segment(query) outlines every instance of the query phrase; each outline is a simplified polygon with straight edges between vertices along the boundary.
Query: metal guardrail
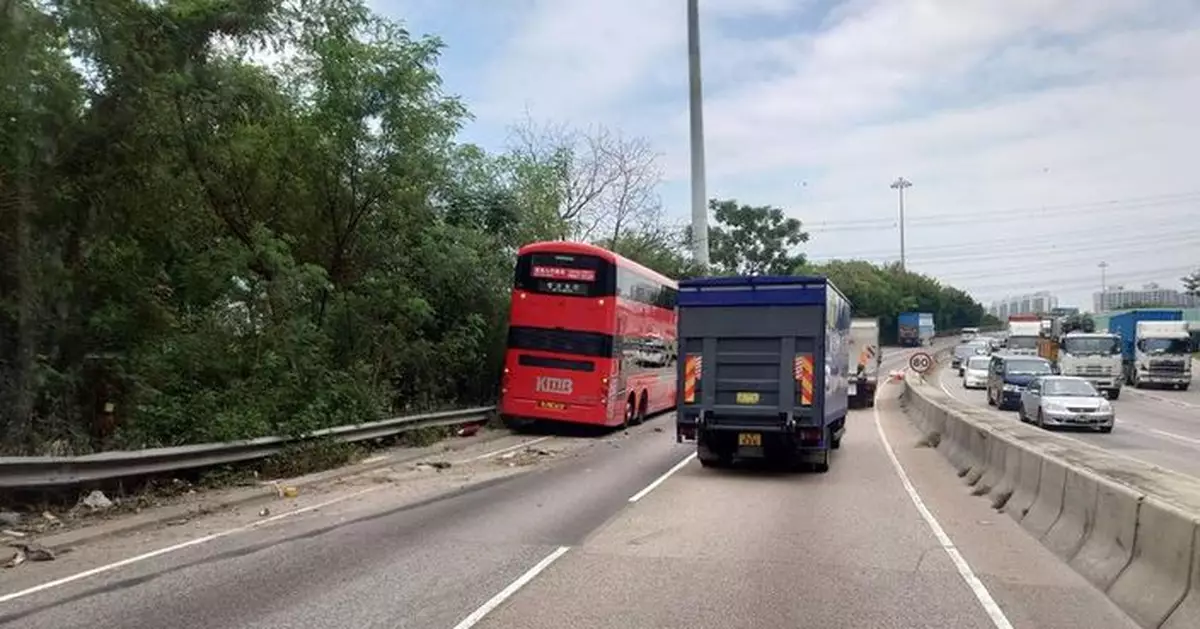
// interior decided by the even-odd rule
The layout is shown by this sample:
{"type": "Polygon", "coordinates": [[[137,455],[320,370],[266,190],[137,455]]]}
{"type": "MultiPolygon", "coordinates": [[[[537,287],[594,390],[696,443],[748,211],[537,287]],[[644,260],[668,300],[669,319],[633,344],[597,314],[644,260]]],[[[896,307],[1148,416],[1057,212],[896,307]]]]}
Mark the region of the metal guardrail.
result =
{"type": "Polygon", "coordinates": [[[265,458],[278,453],[289,444],[320,438],[329,438],[344,443],[371,440],[423,428],[458,425],[487,419],[496,407],[489,406],[400,417],[363,424],[340,426],[315,431],[302,437],[265,437],[248,440],[129,451],[113,451],[79,456],[51,457],[0,457],[0,489],[40,489],[74,485],[90,482],[193,469],[265,458]]]}

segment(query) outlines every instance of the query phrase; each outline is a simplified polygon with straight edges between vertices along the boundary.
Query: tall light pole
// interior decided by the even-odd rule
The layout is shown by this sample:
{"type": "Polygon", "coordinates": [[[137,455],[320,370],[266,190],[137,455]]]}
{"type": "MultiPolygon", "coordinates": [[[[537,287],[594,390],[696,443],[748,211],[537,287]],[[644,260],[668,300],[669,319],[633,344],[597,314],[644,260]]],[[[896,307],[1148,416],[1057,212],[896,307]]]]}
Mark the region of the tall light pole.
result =
{"type": "Polygon", "coordinates": [[[687,0],[687,22],[688,44],[691,175],[691,199],[692,221],[691,231],[693,248],[693,256],[697,264],[705,269],[709,263],[709,252],[707,222],[707,204],[705,178],[705,163],[700,52],[698,4],[698,0],[687,0]]]}
{"type": "Polygon", "coordinates": [[[1106,295],[1107,291],[1106,278],[1106,270],[1109,266],[1106,261],[1101,261],[1098,266],[1099,266],[1101,274],[1101,282],[1100,305],[1101,311],[1107,311],[1107,302],[1106,295]]]}
{"type": "Polygon", "coordinates": [[[906,270],[905,236],[904,197],[905,189],[911,187],[913,183],[901,177],[900,177],[889,186],[898,191],[899,203],[899,221],[900,243],[900,266],[902,270],[906,270]]]}

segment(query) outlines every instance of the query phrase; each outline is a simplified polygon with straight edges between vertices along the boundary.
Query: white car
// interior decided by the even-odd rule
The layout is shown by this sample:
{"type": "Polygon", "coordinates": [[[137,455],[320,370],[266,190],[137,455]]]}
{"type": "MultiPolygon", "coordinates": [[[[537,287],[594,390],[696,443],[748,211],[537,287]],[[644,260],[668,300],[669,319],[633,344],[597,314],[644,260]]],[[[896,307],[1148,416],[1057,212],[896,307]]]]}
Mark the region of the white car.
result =
{"type": "Polygon", "coordinates": [[[987,385],[988,375],[988,371],[991,360],[991,356],[987,355],[978,355],[968,358],[962,371],[962,384],[965,389],[985,389],[987,385]]]}

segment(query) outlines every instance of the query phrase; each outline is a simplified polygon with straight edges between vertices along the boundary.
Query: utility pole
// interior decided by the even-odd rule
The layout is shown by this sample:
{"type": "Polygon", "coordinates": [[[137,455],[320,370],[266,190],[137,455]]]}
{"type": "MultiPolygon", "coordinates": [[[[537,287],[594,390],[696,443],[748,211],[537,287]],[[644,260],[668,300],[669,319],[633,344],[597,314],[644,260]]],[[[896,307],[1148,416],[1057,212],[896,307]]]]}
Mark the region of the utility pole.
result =
{"type": "Polygon", "coordinates": [[[905,189],[911,187],[913,183],[901,177],[900,177],[889,186],[898,191],[899,205],[899,222],[900,244],[900,264],[901,270],[906,270],[905,235],[904,196],[905,189]]]}
{"type": "Polygon", "coordinates": [[[705,179],[705,158],[703,128],[703,119],[698,0],[687,0],[687,25],[688,45],[691,175],[691,202],[692,218],[691,233],[693,248],[693,257],[697,264],[706,269],[709,264],[709,249],[707,223],[708,212],[705,179]]]}
{"type": "Polygon", "coordinates": [[[1107,295],[1106,270],[1109,266],[1106,261],[1101,261],[1098,266],[1099,266],[1101,273],[1101,282],[1100,305],[1101,311],[1107,311],[1107,295]]]}

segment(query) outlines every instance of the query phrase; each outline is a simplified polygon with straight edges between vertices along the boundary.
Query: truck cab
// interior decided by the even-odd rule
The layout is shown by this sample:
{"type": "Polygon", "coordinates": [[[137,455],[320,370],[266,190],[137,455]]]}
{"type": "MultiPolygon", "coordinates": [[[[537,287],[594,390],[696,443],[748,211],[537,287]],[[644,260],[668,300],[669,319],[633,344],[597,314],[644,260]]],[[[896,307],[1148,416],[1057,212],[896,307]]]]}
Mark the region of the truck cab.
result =
{"type": "Polygon", "coordinates": [[[1115,314],[1108,321],[1109,331],[1119,336],[1121,340],[1123,369],[1126,384],[1139,388],[1151,385],[1188,389],[1192,378],[1192,365],[1188,324],[1183,318],[1183,312],[1178,309],[1138,309],[1115,314]]]}
{"type": "Polygon", "coordinates": [[[1115,400],[1119,397],[1122,385],[1122,361],[1120,339],[1117,335],[1109,333],[1070,332],[1062,336],[1058,342],[1056,362],[1057,370],[1060,374],[1085,378],[1099,391],[1109,399],[1115,400]]]}
{"type": "Polygon", "coordinates": [[[1147,384],[1173,387],[1184,390],[1189,388],[1192,376],[1192,363],[1190,349],[1190,337],[1187,321],[1138,321],[1136,329],[1135,358],[1133,371],[1131,377],[1135,388],[1147,384]]]}
{"type": "Polygon", "coordinates": [[[1043,337],[1041,321],[1011,321],[1009,325],[1006,349],[1008,354],[1034,356],[1038,355],[1039,339],[1043,337]]]}

